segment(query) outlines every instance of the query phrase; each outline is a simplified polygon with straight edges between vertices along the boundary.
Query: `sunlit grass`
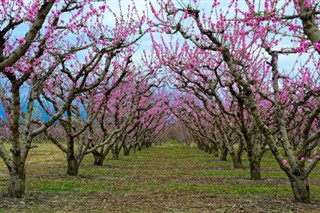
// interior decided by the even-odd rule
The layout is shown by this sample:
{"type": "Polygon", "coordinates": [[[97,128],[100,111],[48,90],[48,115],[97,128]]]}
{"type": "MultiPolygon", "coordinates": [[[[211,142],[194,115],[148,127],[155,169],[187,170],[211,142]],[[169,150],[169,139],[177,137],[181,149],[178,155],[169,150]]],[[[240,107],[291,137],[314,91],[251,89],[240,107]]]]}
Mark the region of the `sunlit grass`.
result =
{"type": "MultiPolygon", "coordinates": [[[[262,174],[263,181],[254,181],[250,180],[250,172],[247,159],[243,156],[244,169],[234,169],[230,156],[228,156],[228,161],[221,161],[213,156],[203,152],[194,147],[185,146],[173,141],[168,143],[133,153],[129,156],[120,155],[120,160],[113,160],[108,156],[103,166],[93,166],[93,159],[90,154],[85,158],[82,165],[79,170],[79,175],[75,177],[70,177],[66,175],[66,162],[65,157],[54,145],[43,143],[38,145],[30,154],[27,164],[27,191],[34,192],[62,192],[85,193],[107,193],[120,196],[133,194],[147,195],[158,193],[204,194],[215,195],[224,194],[228,194],[236,196],[246,195],[267,196],[275,196],[276,192],[279,196],[292,197],[292,193],[289,182],[284,172],[282,171],[270,152],[266,153],[261,164],[262,174]]],[[[320,180],[318,166],[315,172],[310,175],[313,184],[311,184],[311,195],[314,200],[320,198],[320,180]]],[[[6,191],[8,174],[2,160],[0,163],[0,191],[6,191]]]]}

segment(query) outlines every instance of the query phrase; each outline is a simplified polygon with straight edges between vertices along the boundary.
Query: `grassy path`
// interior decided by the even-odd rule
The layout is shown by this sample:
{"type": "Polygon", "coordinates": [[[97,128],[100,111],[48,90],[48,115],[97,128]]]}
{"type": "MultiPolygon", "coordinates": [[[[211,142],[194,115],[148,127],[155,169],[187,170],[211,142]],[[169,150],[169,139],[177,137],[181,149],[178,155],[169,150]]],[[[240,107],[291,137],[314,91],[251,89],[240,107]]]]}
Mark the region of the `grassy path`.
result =
{"type": "Polygon", "coordinates": [[[245,169],[233,170],[231,161],[225,162],[214,160],[212,156],[202,152],[193,147],[188,147],[172,142],[135,153],[130,156],[121,156],[119,161],[107,159],[104,166],[100,167],[92,166],[92,159],[89,155],[81,166],[78,177],[70,177],[66,176],[65,158],[57,148],[50,144],[40,144],[38,148],[33,150],[28,161],[27,172],[27,195],[24,200],[16,201],[7,198],[4,194],[6,188],[7,171],[2,162],[0,162],[0,190],[4,195],[0,195],[0,212],[20,211],[29,212],[173,212],[305,212],[319,212],[320,204],[320,187],[319,166],[310,179],[313,203],[309,205],[299,204],[292,202],[292,193],[286,177],[275,163],[272,156],[267,154],[262,164],[263,170],[261,175],[265,178],[261,181],[253,181],[249,179],[249,171],[245,160],[245,169]]]}

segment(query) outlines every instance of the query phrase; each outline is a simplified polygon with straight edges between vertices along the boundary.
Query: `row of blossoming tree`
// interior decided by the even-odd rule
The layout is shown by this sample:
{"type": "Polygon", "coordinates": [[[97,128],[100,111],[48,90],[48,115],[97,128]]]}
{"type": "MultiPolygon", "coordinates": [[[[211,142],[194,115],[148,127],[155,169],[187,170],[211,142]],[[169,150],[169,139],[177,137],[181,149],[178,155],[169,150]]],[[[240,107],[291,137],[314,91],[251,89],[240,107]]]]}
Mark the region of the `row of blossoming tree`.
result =
{"type": "Polygon", "coordinates": [[[94,156],[94,164],[101,165],[110,149],[114,159],[118,159],[120,150],[124,148],[125,154],[149,146],[166,125],[169,114],[164,107],[164,102],[167,98],[166,90],[160,88],[162,80],[158,78],[152,65],[145,66],[132,60],[139,47],[138,43],[148,30],[145,14],[138,11],[134,2],[125,9],[119,0],[118,9],[111,8],[105,1],[48,0],[44,1],[20,1],[3,0],[0,5],[0,103],[5,115],[0,120],[1,128],[6,135],[0,135],[10,141],[10,149],[6,148],[4,140],[0,140],[0,155],[8,169],[9,175],[9,197],[23,197],[25,193],[25,183],[26,177],[25,164],[34,139],[41,134],[46,136],[65,154],[67,163],[67,174],[76,176],[83,158],[91,152],[94,156]]]}
{"type": "Polygon", "coordinates": [[[236,167],[241,167],[241,154],[246,151],[250,166],[252,179],[260,179],[260,161],[266,149],[270,149],[282,170],[286,173],[291,183],[295,199],[299,202],[310,202],[308,176],[320,159],[316,149],[319,142],[320,84],[319,80],[320,68],[319,56],[320,52],[319,3],[314,0],[298,0],[278,1],[274,0],[256,1],[243,1],[233,0],[228,3],[213,0],[207,10],[200,6],[202,1],[193,0],[187,4],[182,1],[169,1],[150,4],[155,18],[151,23],[158,28],[159,32],[171,35],[171,40],[153,38],[153,44],[158,57],[158,63],[166,67],[170,83],[183,93],[177,96],[171,110],[179,120],[183,122],[201,148],[216,151],[220,148],[222,153],[228,150],[236,167]],[[238,147],[235,151],[234,144],[238,147]]]}

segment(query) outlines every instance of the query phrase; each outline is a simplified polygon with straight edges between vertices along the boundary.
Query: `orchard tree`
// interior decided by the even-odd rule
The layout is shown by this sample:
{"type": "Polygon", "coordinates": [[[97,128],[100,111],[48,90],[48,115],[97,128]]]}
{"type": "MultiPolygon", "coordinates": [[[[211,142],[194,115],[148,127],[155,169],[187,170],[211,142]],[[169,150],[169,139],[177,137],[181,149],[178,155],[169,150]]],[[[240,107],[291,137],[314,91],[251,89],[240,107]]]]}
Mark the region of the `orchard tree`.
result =
{"type": "Polygon", "coordinates": [[[177,119],[184,124],[197,144],[198,148],[207,152],[211,154],[213,149],[216,157],[218,154],[218,147],[220,147],[219,143],[216,139],[216,135],[214,133],[214,129],[213,120],[211,116],[206,113],[208,113],[204,107],[194,95],[194,94],[190,92],[188,93],[176,93],[174,97],[175,101],[169,105],[170,109],[177,119]]]}
{"type": "Polygon", "coordinates": [[[155,140],[162,132],[166,128],[171,117],[171,114],[167,107],[166,108],[165,102],[168,98],[167,92],[163,89],[159,91],[155,91],[151,97],[149,98],[148,103],[144,104],[146,111],[140,111],[139,115],[140,119],[135,124],[136,128],[134,128],[133,140],[131,140],[130,146],[135,148],[134,149],[138,148],[138,150],[151,147],[152,144],[155,140]]]}
{"type": "MultiPolygon", "coordinates": [[[[85,155],[91,153],[87,151],[89,150],[93,151],[95,146],[100,145],[97,143],[93,145],[92,140],[93,136],[89,130],[92,126],[102,108],[107,101],[112,90],[119,86],[120,82],[128,75],[133,75],[134,66],[130,66],[132,52],[129,48],[125,48],[123,54],[118,54],[115,61],[110,66],[109,71],[105,79],[100,84],[100,85],[89,91],[83,92],[75,97],[74,104],[69,105],[66,111],[66,113],[59,118],[59,122],[64,129],[66,138],[62,140],[57,139],[47,131],[45,133],[52,142],[57,145],[59,149],[65,153],[67,157],[67,175],[77,175],[79,167],[85,155]]],[[[59,82],[54,88],[56,88],[52,96],[59,98],[59,100],[48,97],[45,92],[43,96],[46,102],[51,104],[56,111],[58,110],[61,100],[63,100],[62,96],[73,88],[72,82],[64,88],[59,82]]],[[[39,101],[44,109],[48,109],[43,101],[39,100],[39,101]]],[[[46,113],[51,114],[48,110],[46,113]]],[[[66,78],[64,78],[64,82],[66,82],[66,78]]]]}
{"type": "Polygon", "coordinates": [[[6,150],[1,141],[0,148],[0,155],[9,169],[9,197],[23,197],[25,193],[25,163],[34,137],[44,132],[62,116],[71,106],[75,97],[96,87],[102,82],[108,74],[110,65],[115,56],[142,36],[139,32],[144,21],[144,16],[135,18],[137,10],[130,8],[127,16],[121,15],[114,17],[116,21],[115,26],[107,26],[105,19],[116,15],[105,2],[80,1],[61,1],[49,0],[47,1],[35,1],[31,3],[24,1],[2,1],[0,8],[0,71],[1,79],[0,83],[1,103],[5,110],[6,117],[4,119],[10,127],[11,145],[10,151],[6,150]],[[44,111],[50,115],[45,119],[35,120],[34,115],[37,100],[53,99],[56,104],[55,108],[49,103],[44,111]],[[66,87],[65,93],[57,97],[55,93],[61,89],[53,87],[59,83],[64,88],[66,87]],[[37,128],[31,127],[34,122],[37,128]]]}
{"type": "Polygon", "coordinates": [[[128,92],[128,88],[126,84],[122,83],[124,85],[119,85],[119,87],[112,91],[109,97],[107,102],[103,105],[95,122],[94,121],[94,126],[90,126],[90,130],[92,137],[91,148],[86,153],[92,153],[94,157],[94,165],[100,166],[104,164],[103,163],[108,153],[113,149],[113,159],[119,159],[118,144],[125,133],[125,129],[133,119],[135,114],[135,108],[136,104],[132,102],[131,93],[123,93],[124,89],[128,92]],[[99,133],[101,135],[99,138],[99,133]]]}
{"type": "MultiPolygon", "coordinates": [[[[159,27],[160,31],[180,35],[197,49],[202,50],[202,59],[211,56],[213,60],[221,61],[219,76],[229,83],[227,89],[243,102],[254,122],[263,135],[281,168],[287,175],[290,180],[295,199],[299,202],[310,203],[308,176],[320,159],[316,150],[309,159],[305,158],[314,148],[315,141],[319,140],[320,134],[318,123],[320,110],[318,81],[319,77],[319,29],[317,25],[319,10],[319,5],[314,1],[305,0],[282,2],[270,0],[261,5],[248,2],[232,1],[225,10],[219,8],[219,1],[213,1],[211,12],[201,11],[197,8],[197,1],[192,5],[176,4],[172,1],[158,2],[159,11],[151,4],[151,8],[156,19],[153,25],[159,27]],[[294,63],[295,67],[278,69],[283,61],[277,54],[288,54],[292,52],[298,61],[305,61],[301,63],[294,63]],[[294,133],[296,138],[300,138],[299,142],[289,140],[294,133]],[[302,19],[302,27],[300,23],[295,19],[302,19]],[[297,143],[296,149],[292,144],[297,143]],[[210,18],[216,16],[216,20],[210,18]]],[[[192,59],[198,55],[189,54],[189,60],[196,62],[192,59]]],[[[178,64],[177,57],[171,59],[172,63],[178,64]]],[[[154,39],[155,49],[159,46],[154,39]]],[[[192,48],[186,44],[186,48],[192,48]]]]}
{"type": "Polygon", "coordinates": [[[213,152],[216,157],[218,156],[219,141],[216,140],[216,136],[213,131],[214,125],[212,125],[213,119],[208,115],[206,110],[200,105],[195,104],[194,99],[197,99],[191,94],[186,94],[182,93],[180,94],[175,94],[175,101],[169,105],[170,109],[175,116],[177,121],[183,124],[189,132],[196,144],[197,144],[198,148],[210,154],[213,152]]]}
{"type": "MultiPolygon", "coordinates": [[[[176,120],[171,112],[171,116],[172,117],[168,118],[168,123],[164,130],[158,135],[155,141],[156,144],[161,146],[163,142],[164,143],[170,141],[175,140],[187,146],[190,146],[193,142],[192,136],[189,133],[186,127],[182,122],[177,119],[176,120]]],[[[166,103],[165,103],[166,105],[168,104],[166,103]]],[[[167,108],[170,109],[170,107],[167,108]]]]}
{"type": "MultiPolygon", "coordinates": [[[[127,156],[133,147],[132,140],[132,135],[135,134],[141,138],[144,134],[141,132],[137,132],[137,129],[141,128],[140,124],[146,123],[143,119],[145,115],[148,115],[149,110],[157,107],[159,102],[163,96],[159,94],[158,98],[155,97],[154,92],[156,92],[156,88],[161,84],[162,80],[158,78],[154,72],[146,72],[139,67],[134,74],[123,82],[121,84],[116,90],[111,93],[111,97],[97,120],[104,138],[109,138],[111,140],[104,146],[102,146],[93,152],[96,165],[101,165],[109,151],[111,151],[113,155],[113,159],[118,160],[121,149],[124,149],[124,152],[127,156]],[[116,137],[110,138],[109,134],[116,129],[122,129],[121,133],[117,134],[116,137]]],[[[147,127],[143,128],[143,130],[148,131],[147,127]]]]}
{"type": "MultiPolygon", "coordinates": [[[[242,91],[233,89],[232,84],[228,77],[228,73],[224,72],[220,67],[222,61],[211,59],[212,56],[209,51],[204,51],[201,49],[189,48],[189,43],[183,42],[180,47],[178,41],[175,45],[171,44],[167,45],[163,43],[157,46],[157,50],[163,64],[171,71],[170,78],[173,85],[181,91],[185,91],[193,93],[195,97],[190,96],[187,100],[189,107],[193,108],[196,114],[202,113],[206,110],[209,115],[203,116],[199,115],[193,119],[197,120],[202,119],[204,123],[210,124],[226,137],[221,136],[223,143],[222,148],[228,147],[231,156],[234,163],[235,168],[242,167],[241,162],[241,154],[246,149],[250,165],[251,179],[261,179],[260,170],[260,162],[266,150],[266,141],[261,138],[261,134],[254,125],[252,117],[248,114],[248,110],[241,96],[242,91]],[[190,106],[190,101],[198,99],[201,103],[196,107],[190,106]],[[173,61],[174,55],[178,55],[179,59],[178,63],[173,61]],[[235,141],[238,145],[238,150],[235,150],[234,145],[235,141]],[[232,133],[236,133],[238,137],[230,137],[232,133]],[[193,59],[190,59],[189,55],[193,55],[193,59]],[[174,52],[170,52],[173,48],[175,46],[174,52]],[[259,137],[263,140],[258,140],[259,137]]],[[[214,141],[214,137],[210,137],[214,145],[219,143],[214,141]]],[[[185,121],[191,123],[189,118],[185,121]]],[[[207,135],[202,131],[201,135],[207,135]]],[[[195,134],[196,129],[192,130],[195,134]]],[[[201,125],[198,124],[198,130],[201,125]]],[[[227,154],[223,150],[222,153],[227,154]]]]}
{"type": "Polygon", "coordinates": [[[106,116],[107,120],[112,125],[108,124],[106,128],[110,130],[117,129],[121,128],[121,133],[118,137],[113,140],[111,145],[112,159],[114,160],[118,160],[121,149],[122,149],[123,139],[125,137],[126,131],[127,126],[132,122],[133,122],[136,117],[137,109],[139,102],[140,97],[135,91],[134,85],[132,83],[132,79],[121,86],[114,95],[113,99],[112,99],[107,108],[106,116]]]}
{"type": "Polygon", "coordinates": [[[177,102],[172,108],[175,109],[175,114],[179,119],[185,123],[197,143],[199,148],[210,153],[210,149],[215,149],[215,155],[217,155],[217,148],[220,147],[221,151],[221,159],[226,161],[226,155],[228,151],[234,163],[234,168],[242,168],[242,161],[241,157],[245,147],[243,142],[240,137],[236,132],[234,127],[231,126],[232,122],[224,117],[223,114],[216,109],[213,104],[211,106],[208,100],[203,101],[202,97],[200,100],[189,92],[186,97],[180,97],[177,102]],[[235,148],[237,143],[237,150],[235,148]]]}
{"type": "MultiPolygon", "coordinates": [[[[102,108],[100,113],[96,120],[97,128],[94,129],[92,128],[93,135],[97,136],[97,129],[102,135],[103,145],[99,145],[97,149],[93,150],[94,161],[94,165],[98,165],[101,166],[107,155],[112,150],[113,158],[114,160],[118,160],[120,151],[124,142],[123,138],[127,135],[126,128],[132,123],[134,118],[136,117],[136,113],[140,98],[139,94],[135,93],[134,84],[134,80],[136,73],[133,74],[135,75],[131,75],[116,88],[110,95],[107,101],[102,108]]],[[[98,139],[94,136],[93,140],[95,144],[99,143],[98,139]]]]}

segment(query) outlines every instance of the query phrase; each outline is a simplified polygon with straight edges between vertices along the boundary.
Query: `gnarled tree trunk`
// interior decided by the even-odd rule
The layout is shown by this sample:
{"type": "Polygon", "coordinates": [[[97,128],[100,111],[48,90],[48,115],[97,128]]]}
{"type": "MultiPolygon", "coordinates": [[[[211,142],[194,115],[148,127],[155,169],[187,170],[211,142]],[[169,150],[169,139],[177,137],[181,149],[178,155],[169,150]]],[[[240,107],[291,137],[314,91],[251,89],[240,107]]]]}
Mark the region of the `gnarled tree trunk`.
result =
{"type": "Polygon", "coordinates": [[[67,170],[67,174],[71,176],[75,176],[78,175],[79,165],[80,165],[75,158],[71,156],[72,157],[68,157],[67,160],[68,165],[67,170]]]}
{"type": "Polygon", "coordinates": [[[123,146],[124,155],[127,156],[129,156],[131,148],[132,147],[129,147],[123,146]]]}
{"type": "Polygon", "coordinates": [[[247,148],[247,154],[250,167],[250,176],[252,180],[261,180],[261,166],[260,166],[262,158],[266,150],[264,145],[262,144],[258,144],[258,142],[257,142],[253,144],[252,143],[248,143],[247,148]]]}
{"type": "Polygon", "coordinates": [[[9,197],[16,198],[20,198],[24,197],[25,193],[25,170],[24,166],[20,166],[22,167],[14,169],[13,168],[11,169],[9,178],[9,182],[8,191],[9,197]]]}
{"type": "Polygon", "coordinates": [[[142,149],[140,143],[137,143],[136,146],[136,150],[141,151],[142,149]]]}
{"type": "Polygon", "coordinates": [[[219,155],[219,151],[217,147],[218,146],[214,146],[213,149],[213,153],[214,157],[218,157],[219,155]]]}
{"type": "Polygon", "coordinates": [[[147,147],[147,143],[146,142],[142,142],[141,145],[141,149],[146,149],[147,147]]]}
{"type": "Polygon", "coordinates": [[[261,159],[257,158],[253,159],[253,158],[249,160],[250,168],[250,176],[252,180],[261,180],[261,166],[260,168],[261,159]]]}
{"type": "Polygon", "coordinates": [[[212,150],[211,147],[207,146],[209,145],[204,144],[204,151],[209,154],[212,154],[212,150]]]}
{"type": "Polygon", "coordinates": [[[152,143],[151,142],[147,142],[146,144],[146,148],[151,148],[152,143]]]}
{"type": "Polygon", "coordinates": [[[112,159],[115,160],[119,160],[119,152],[120,150],[116,147],[114,147],[111,149],[112,153],[112,157],[113,155],[112,159]]]}
{"type": "Polygon", "coordinates": [[[291,176],[289,178],[294,195],[294,197],[297,202],[306,203],[310,203],[310,194],[308,180],[307,178],[303,178],[302,176],[291,176]]]}
{"type": "Polygon", "coordinates": [[[227,161],[228,148],[227,150],[227,148],[224,144],[221,148],[221,155],[220,160],[223,161],[227,161]]]}
{"type": "Polygon", "coordinates": [[[94,159],[94,165],[98,166],[102,166],[105,159],[106,155],[104,155],[96,151],[94,151],[92,152],[94,159]]]}
{"type": "Polygon", "coordinates": [[[231,157],[233,161],[234,168],[243,168],[242,163],[242,161],[241,156],[238,156],[233,153],[230,153],[231,157]]]}

